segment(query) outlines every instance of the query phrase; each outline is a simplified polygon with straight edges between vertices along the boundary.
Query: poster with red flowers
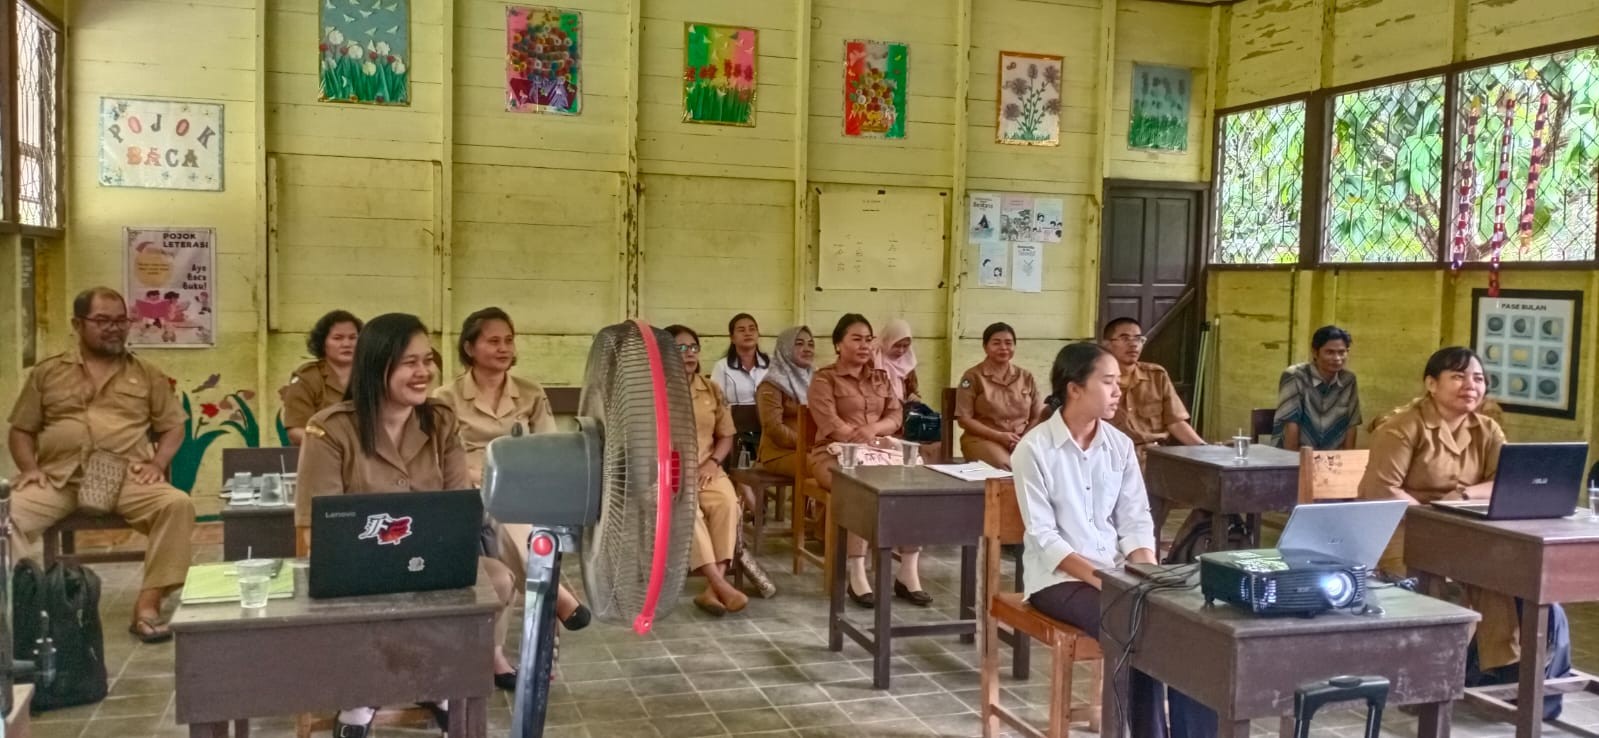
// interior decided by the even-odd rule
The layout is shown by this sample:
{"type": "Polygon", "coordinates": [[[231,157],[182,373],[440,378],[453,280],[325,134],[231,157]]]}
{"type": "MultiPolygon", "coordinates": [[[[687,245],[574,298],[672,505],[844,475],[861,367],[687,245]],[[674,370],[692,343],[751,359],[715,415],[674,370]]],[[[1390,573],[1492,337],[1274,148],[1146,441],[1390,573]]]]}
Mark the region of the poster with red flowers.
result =
{"type": "Polygon", "coordinates": [[[580,48],[581,16],[579,12],[552,8],[507,6],[506,96],[508,111],[578,115],[581,111],[581,52],[580,48]]]}
{"type": "Polygon", "coordinates": [[[1062,105],[1063,57],[1001,51],[999,59],[999,87],[997,98],[998,116],[996,141],[1001,144],[1041,146],[1058,146],[1060,142],[1059,128],[1062,105]]]}
{"type": "Polygon", "coordinates": [[[851,137],[902,139],[906,133],[906,117],[908,50],[906,44],[863,40],[846,41],[844,112],[845,135],[851,137]]]}
{"type": "Polygon", "coordinates": [[[684,122],[704,123],[751,127],[755,126],[757,78],[757,33],[756,29],[693,23],[686,23],[685,29],[684,122]]]}

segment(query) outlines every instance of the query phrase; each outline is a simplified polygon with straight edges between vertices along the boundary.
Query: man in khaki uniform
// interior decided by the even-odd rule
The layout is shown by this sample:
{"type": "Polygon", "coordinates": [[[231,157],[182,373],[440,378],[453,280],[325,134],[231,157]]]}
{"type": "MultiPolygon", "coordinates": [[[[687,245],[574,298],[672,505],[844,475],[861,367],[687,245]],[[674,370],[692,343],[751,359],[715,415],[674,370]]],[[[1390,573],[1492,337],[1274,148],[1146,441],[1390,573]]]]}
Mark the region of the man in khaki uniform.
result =
{"type": "Polygon", "coordinates": [[[128,464],[114,513],[148,538],[143,580],[129,631],[146,643],[168,640],[172,633],[159,621],[162,597],[183,583],[190,563],[195,511],[190,497],[166,482],[167,469],[183,438],[184,417],[167,376],[151,364],[125,350],[129,322],[124,298],[110,288],[96,287],[79,294],[74,300],[72,325],[79,338],[77,348],[41,361],[28,376],[9,418],[9,449],[20,474],[14,480],[11,512],[15,533],[34,543],[39,533],[74,512],[86,461],[93,452],[108,452],[128,464]],[[149,437],[159,435],[153,446],[149,437]]]}
{"type": "Polygon", "coordinates": [[[1118,318],[1107,324],[1102,333],[1101,344],[1116,358],[1121,369],[1120,385],[1124,394],[1110,423],[1133,440],[1141,462],[1148,447],[1161,444],[1172,438],[1182,445],[1206,445],[1204,441],[1189,423],[1190,416],[1164,368],[1156,364],[1138,361],[1146,341],[1140,323],[1132,318],[1118,318]]]}

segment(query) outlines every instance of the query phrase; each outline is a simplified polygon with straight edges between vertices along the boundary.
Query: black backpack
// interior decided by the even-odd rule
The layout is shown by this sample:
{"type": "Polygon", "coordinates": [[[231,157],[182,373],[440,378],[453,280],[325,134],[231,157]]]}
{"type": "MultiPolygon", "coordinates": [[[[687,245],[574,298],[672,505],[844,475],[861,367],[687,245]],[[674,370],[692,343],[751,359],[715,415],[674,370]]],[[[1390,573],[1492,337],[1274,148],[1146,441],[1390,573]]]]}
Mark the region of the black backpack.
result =
{"type": "Polygon", "coordinates": [[[37,686],[31,705],[35,712],[98,702],[106,696],[108,687],[101,619],[98,609],[102,582],[93,571],[73,563],[56,562],[46,570],[30,559],[21,559],[13,569],[13,636],[16,658],[39,661],[39,641],[47,637],[53,642],[55,674],[50,683],[37,686]],[[48,626],[42,624],[41,611],[48,615],[48,626]]]}

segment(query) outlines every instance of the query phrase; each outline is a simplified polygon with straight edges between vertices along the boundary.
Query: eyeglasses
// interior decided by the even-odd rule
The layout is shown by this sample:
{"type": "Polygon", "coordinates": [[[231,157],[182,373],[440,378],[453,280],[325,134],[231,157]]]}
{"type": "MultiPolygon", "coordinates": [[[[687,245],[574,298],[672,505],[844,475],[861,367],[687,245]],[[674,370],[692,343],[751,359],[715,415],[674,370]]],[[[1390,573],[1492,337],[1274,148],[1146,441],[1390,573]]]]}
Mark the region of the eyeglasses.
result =
{"type": "Polygon", "coordinates": [[[1148,340],[1147,336],[1140,335],[1136,336],[1118,336],[1112,340],[1119,342],[1126,344],[1141,346],[1146,344],[1148,340]]]}
{"type": "Polygon", "coordinates": [[[78,320],[95,325],[98,329],[103,330],[107,328],[111,328],[126,329],[132,322],[127,318],[83,317],[78,320]]]}
{"type": "Polygon", "coordinates": [[[702,348],[697,344],[678,344],[676,349],[681,353],[698,355],[702,348]]]}

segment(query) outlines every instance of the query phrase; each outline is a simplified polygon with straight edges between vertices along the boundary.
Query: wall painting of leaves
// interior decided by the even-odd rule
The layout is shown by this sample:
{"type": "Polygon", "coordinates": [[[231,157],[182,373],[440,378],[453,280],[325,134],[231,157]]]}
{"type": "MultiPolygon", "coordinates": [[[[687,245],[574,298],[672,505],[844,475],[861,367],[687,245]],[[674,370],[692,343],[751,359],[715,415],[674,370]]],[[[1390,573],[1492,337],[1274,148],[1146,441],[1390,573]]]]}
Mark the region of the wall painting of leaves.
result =
{"type": "Polygon", "coordinates": [[[581,13],[551,8],[507,6],[506,98],[508,111],[575,115],[581,112],[580,88],[581,58],[581,13]]]}
{"type": "Polygon", "coordinates": [[[1001,51],[999,59],[999,75],[997,142],[1003,144],[1043,146],[1059,146],[1059,126],[1061,109],[1063,57],[1001,51]]]}
{"type": "Polygon", "coordinates": [[[410,0],[320,0],[319,80],[321,89],[320,100],[385,105],[409,105],[409,32],[410,0]]]}
{"type": "Polygon", "coordinates": [[[1134,64],[1133,68],[1128,146],[1133,149],[1179,152],[1187,151],[1190,96],[1192,85],[1190,69],[1134,64]]]}
{"type": "Polygon", "coordinates": [[[694,23],[686,23],[685,28],[684,122],[753,127],[755,123],[757,80],[756,66],[757,50],[757,33],[755,29],[694,23]]]}
{"type": "Polygon", "coordinates": [[[906,120],[908,49],[905,44],[862,40],[846,41],[844,105],[845,136],[852,137],[903,139],[906,134],[906,120]]]}

